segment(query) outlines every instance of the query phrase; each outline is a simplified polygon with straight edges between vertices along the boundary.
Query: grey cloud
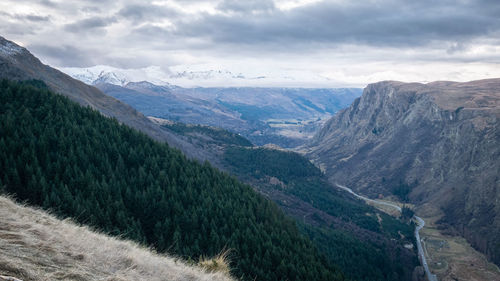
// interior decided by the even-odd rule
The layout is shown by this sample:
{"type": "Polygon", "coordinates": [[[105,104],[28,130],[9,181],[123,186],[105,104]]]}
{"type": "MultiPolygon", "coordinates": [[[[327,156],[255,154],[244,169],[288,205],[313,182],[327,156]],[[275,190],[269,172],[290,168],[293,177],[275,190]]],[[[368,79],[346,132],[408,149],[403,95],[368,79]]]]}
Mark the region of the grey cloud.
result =
{"type": "Polygon", "coordinates": [[[172,35],[172,33],[168,30],[164,28],[156,26],[150,24],[146,24],[134,29],[133,28],[132,34],[134,35],[143,37],[148,38],[156,38],[165,39],[165,37],[173,36],[172,35]]]}
{"type": "Polygon", "coordinates": [[[14,20],[23,21],[42,22],[46,22],[50,21],[50,16],[43,16],[31,14],[12,14],[5,12],[0,12],[0,16],[14,20]]]}
{"type": "Polygon", "coordinates": [[[454,42],[451,46],[450,45],[446,51],[448,55],[449,53],[450,55],[462,52],[468,49],[468,48],[465,44],[457,42],[455,44],[454,42]]]}
{"type": "Polygon", "coordinates": [[[14,15],[11,14],[6,12],[0,11],[0,16],[3,18],[10,18],[10,19],[14,18],[14,15]]]}
{"type": "Polygon", "coordinates": [[[173,9],[164,6],[146,5],[128,5],[120,10],[118,13],[119,16],[136,21],[149,21],[154,20],[160,18],[173,18],[178,16],[179,12],[173,9]]]}
{"type": "Polygon", "coordinates": [[[275,9],[274,1],[268,0],[248,0],[244,1],[238,0],[225,0],[218,4],[217,9],[228,12],[236,12],[245,13],[271,11],[275,9]]]}
{"type": "Polygon", "coordinates": [[[56,67],[89,67],[99,64],[110,65],[121,68],[137,68],[146,67],[158,62],[160,58],[153,58],[145,56],[128,56],[121,54],[116,54],[107,50],[99,48],[77,48],[72,45],[63,44],[62,46],[48,45],[42,43],[40,44],[32,44],[27,46],[27,49],[31,51],[36,57],[43,58],[44,62],[56,67]]]}
{"type": "Polygon", "coordinates": [[[401,46],[408,47],[428,45],[434,41],[465,42],[500,31],[500,17],[492,11],[500,10],[500,1],[464,1],[460,2],[454,1],[407,1],[386,0],[376,2],[372,5],[352,1],[345,3],[325,1],[287,11],[274,10],[268,14],[218,14],[214,15],[206,14],[201,18],[191,21],[180,22],[177,27],[180,36],[205,38],[214,42],[246,45],[283,44],[287,46],[306,43],[335,44],[349,43],[379,46],[401,46]]]}
{"type": "Polygon", "coordinates": [[[31,35],[35,34],[34,28],[27,28],[25,25],[21,24],[7,24],[0,22],[0,31],[2,35],[6,34],[19,36],[20,35],[31,35]]]}
{"type": "Polygon", "coordinates": [[[46,22],[50,21],[50,17],[48,16],[29,15],[26,15],[25,18],[30,21],[35,22],[46,22]]]}
{"type": "Polygon", "coordinates": [[[75,33],[89,31],[94,29],[103,28],[108,26],[117,21],[118,20],[114,17],[91,17],[93,18],[88,18],[69,24],[65,25],[64,29],[67,31],[75,33]]]}
{"type": "Polygon", "coordinates": [[[0,11],[0,34],[4,35],[13,35],[17,36],[28,35],[32,35],[36,33],[36,31],[40,29],[40,25],[32,24],[32,22],[38,22],[43,21],[47,22],[51,20],[48,16],[26,15],[12,14],[5,12],[0,11]]]}
{"type": "Polygon", "coordinates": [[[99,7],[93,6],[86,6],[81,8],[81,11],[87,13],[99,13],[103,10],[99,7]]]}
{"type": "Polygon", "coordinates": [[[49,0],[40,0],[39,3],[45,6],[50,7],[55,7],[58,5],[54,2],[49,0]]]}
{"type": "Polygon", "coordinates": [[[95,62],[90,59],[96,55],[95,52],[87,51],[73,47],[68,45],[58,46],[54,46],[38,44],[28,45],[27,48],[33,53],[37,56],[41,56],[53,64],[60,66],[69,66],[86,67],[90,66],[95,65],[95,62]]]}
{"type": "Polygon", "coordinates": [[[337,55],[336,50],[346,52],[345,58],[359,61],[368,60],[385,60],[474,61],[491,62],[500,60],[494,51],[486,51],[483,57],[467,52],[482,42],[490,46],[500,46],[500,41],[491,41],[500,37],[500,0],[444,0],[440,1],[422,0],[377,0],[357,1],[322,1],[288,10],[281,10],[270,0],[215,0],[210,2],[220,13],[202,12],[186,14],[172,7],[181,6],[188,8],[207,1],[193,0],[169,0],[173,5],[152,5],[151,1],[127,0],[60,1],[40,0],[9,0],[15,5],[16,1],[44,6],[40,11],[48,10],[51,16],[40,14],[18,17],[11,11],[0,11],[0,32],[6,36],[13,36],[28,44],[41,43],[32,47],[35,53],[52,64],[60,66],[88,66],[94,64],[109,64],[117,66],[143,66],[151,64],[167,64],[176,59],[189,61],[231,58],[268,58],[275,60],[306,57],[310,54],[317,55],[329,53],[337,55]],[[111,24],[118,26],[116,30],[125,32],[111,36],[101,36],[111,24]],[[63,14],[75,21],[66,25],[58,21],[63,14]],[[62,47],[45,46],[46,42],[58,42],[62,47]],[[159,20],[168,18],[172,25],[165,25],[159,20]],[[345,44],[357,44],[352,52],[345,44]],[[89,51],[93,47],[102,51],[89,51]],[[363,54],[358,55],[359,50],[366,50],[363,54]],[[84,49],[77,49],[69,46],[78,46],[84,49]]]}

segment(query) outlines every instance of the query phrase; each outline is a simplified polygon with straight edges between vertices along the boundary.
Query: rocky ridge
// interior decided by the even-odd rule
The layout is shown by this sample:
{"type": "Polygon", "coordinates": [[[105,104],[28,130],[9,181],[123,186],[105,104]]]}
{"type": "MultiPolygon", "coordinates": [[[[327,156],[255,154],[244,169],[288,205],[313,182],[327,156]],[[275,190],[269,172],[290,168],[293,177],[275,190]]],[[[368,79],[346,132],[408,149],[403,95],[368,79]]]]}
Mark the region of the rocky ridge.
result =
{"type": "Polygon", "coordinates": [[[500,79],[489,79],[464,83],[448,82],[436,82],[426,84],[388,81],[367,85],[361,98],[356,99],[350,107],[339,112],[330,119],[305,149],[306,154],[329,176],[330,180],[351,186],[357,191],[371,196],[400,195],[421,207],[424,203],[437,207],[442,216],[441,223],[444,228],[461,234],[476,248],[483,252],[496,264],[500,264],[500,182],[500,79]]]}

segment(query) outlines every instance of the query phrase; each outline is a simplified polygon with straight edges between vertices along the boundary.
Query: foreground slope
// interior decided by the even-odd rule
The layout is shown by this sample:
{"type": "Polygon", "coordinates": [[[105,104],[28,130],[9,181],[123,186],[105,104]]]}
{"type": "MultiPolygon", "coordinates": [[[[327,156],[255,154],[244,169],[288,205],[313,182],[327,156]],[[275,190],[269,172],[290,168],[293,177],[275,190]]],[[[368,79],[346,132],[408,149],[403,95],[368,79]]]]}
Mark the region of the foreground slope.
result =
{"type": "Polygon", "coordinates": [[[89,108],[83,108],[64,97],[51,92],[38,82],[15,83],[3,79],[0,83],[0,169],[0,189],[32,204],[52,209],[59,215],[72,217],[79,222],[92,225],[112,234],[119,235],[153,246],[160,251],[166,251],[187,259],[197,259],[201,256],[213,256],[225,248],[232,250],[232,274],[244,280],[343,280],[342,274],[319,254],[311,242],[301,235],[293,222],[285,216],[273,203],[259,195],[248,186],[204,163],[189,160],[180,152],[154,140],[89,108]]]}
{"type": "Polygon", "coordinates": [[[500,78],[463,83],[447,82],[437,82],[426,84],[393,82],[387,81],[369,85],[364,91],[363,95],[348,108],[341,111],[328,121],[309,146],[307,155],[326,171],[332,181],[348,185],[354,189],[373,196],[394,194],[404,201],[408,200],[419,205],[427,204],[438,208],[442,216],[441,225],[462,235],[475,247],[484,253],[496,264],[500,264],[500,180],[500,78]]]}
{"type": "Polygon", "coordinates": [[[106,95],[96,88],[79,81],[49,66],[43,64],[26,49],[0,36],[0,78],[15,80],[17,81],[34,79],[43,81],[52,90],[57,93],[67,96],[72,100],[83,106],[89,106],[97,110],[106,116],[114,117],[120,122],[140,131],[155,139],[155,140],[168,142],[170,145],[180,149],[188,156],[204,160],[212,158],[202,150],[197,149],[167,130],[162,130],[143,115],[128,105],[112,97],[106,95]]]}
{"type": "Polygon", "coordinates": [[[0,275],[15,277],[25,281],[46,280],[78,280],[82,281],[99,280],[152,280],[176,280],[180,281],[189,280],[214,280],[229,281],[233,279],[221,273],[209,273],[198,267],[190,266],[174,258],[157,254],[132,242],[118,239],[94,232],[87,227],[79,226],[68,220],[62,221],[40,210],[21,206],[6,197],[0,196],[0,275]]]}

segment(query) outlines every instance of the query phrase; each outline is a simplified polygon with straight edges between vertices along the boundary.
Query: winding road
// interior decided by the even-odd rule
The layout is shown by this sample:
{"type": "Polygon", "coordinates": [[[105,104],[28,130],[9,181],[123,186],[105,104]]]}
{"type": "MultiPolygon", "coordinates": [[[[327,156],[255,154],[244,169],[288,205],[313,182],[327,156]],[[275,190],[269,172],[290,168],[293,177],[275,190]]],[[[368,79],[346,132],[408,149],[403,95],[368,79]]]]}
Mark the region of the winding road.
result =
{"type": "MultiPolygon", "coordinates": [[[[415,236],[417,243],[417,247],[419,256],[426,273],[427,279],[430,281],[438,281],[437,276],[431,273],[429,269],[423,249],[422,244],[420,237],[419,232],[425,225],[425,221],[421,218],[415,215],[414,216],[417,222],[417,226],[415,229],[415,236]]],[[[400,212],[401,212],[401,208],[394,204],[388,202],[371,199],[356,193],[351,189],[345,186],[336,183],[336,186],[343,190],[348,192],[354,196],[365,201],[394,208],[400,212]]]]}

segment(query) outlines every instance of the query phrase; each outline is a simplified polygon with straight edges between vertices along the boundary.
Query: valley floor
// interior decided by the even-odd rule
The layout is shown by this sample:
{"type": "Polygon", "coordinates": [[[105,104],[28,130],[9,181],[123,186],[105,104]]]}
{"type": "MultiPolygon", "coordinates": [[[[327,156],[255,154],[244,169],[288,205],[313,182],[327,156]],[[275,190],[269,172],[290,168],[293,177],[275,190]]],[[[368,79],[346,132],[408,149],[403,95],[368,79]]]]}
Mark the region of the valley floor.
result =
{"type": "Polygon", "coordinates": [[[488,261],[484,255],[472,248],[470,244],[462,237],[458,236],[452,236],[443,234],[437,227],[436,222],[440,216],[423,217],[427,223],[422,230],[421,235],[429,267],[433,273],[437,275],[439,280],[446,281],[464,280],[473,281],[500,281],[500,271],[498,267],[488,261]]]}
{"type": "MultiPolygon", "coordinates": [[[[495,265],[489,262],[483,254],[477,251],[461,236],[444,235],[438,228],[436,223],[440,217],[435,209],[428,206],[424,206],[418,210],[422,219],[425,221],[425,226],[421,229],[420,234],[424,251],[429,268],[433,274],[437,275],[438,280],[443,281],[500,281],[500,269],[495,265]]],[[[378,204],[367,202],[371,205],[385,212],[394,216],[400,215],[393,208],[378,204]]],[[[392,198],[387,198],[383,201],[401,206],[403,205],[392,198]]],[[[414,205],[406,204],[409,207],[414,208],[414,205]]]]}

